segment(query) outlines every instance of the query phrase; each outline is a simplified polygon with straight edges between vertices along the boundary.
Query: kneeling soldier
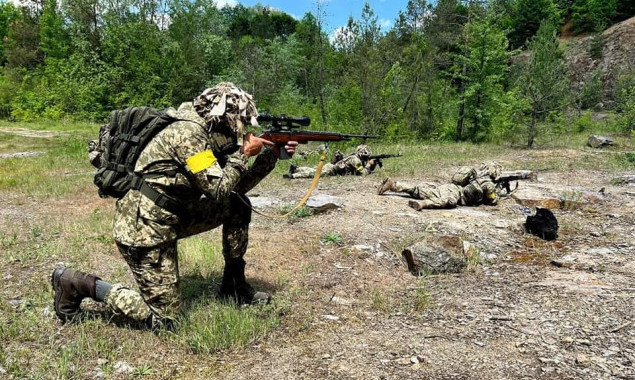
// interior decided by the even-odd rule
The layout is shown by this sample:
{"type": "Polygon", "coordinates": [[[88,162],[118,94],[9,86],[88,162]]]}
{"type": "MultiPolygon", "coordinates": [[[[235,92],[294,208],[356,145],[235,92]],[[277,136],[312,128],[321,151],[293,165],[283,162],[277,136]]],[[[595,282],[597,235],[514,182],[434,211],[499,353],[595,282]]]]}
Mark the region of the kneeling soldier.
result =
{"type": "MultiPolygon", "coordinates": [[[[177,110],[167,111],[180,120],[169,125],[155,136],[142,151],[135,165],[135,172],[144,180],[138,191],[133,189],[117,202],[114,225],[114,235],[119,251],[129,266],[137,283],[139,292],[120,284],[111,284],[94,275],[63,267],[56,268],[52,274],[52,285],[55,293],[54,306],[57,316],[64,322],[79,313],[82,299],[88,297],[108,305],[113,312],[150,326],[163,325],[171,326],[180,309],[180,300],[177,243],[178,239],[210,230],[222,225],[222,251],[225,263],[220,291],[221,296],[233,297],[238,303],[265,303],[270,301],[269,294],[257,291],[246,282],[244,254],[247,248],[251,210],[249,200],[245,194],[274,169],[279,149],[269,149],[275,144],[249,134],[243,134],[243,128],[247,123],[256,126],[258,113],[251,96],[230,83],[222,83],[206,90],[191,103],[185,103],[177,110]],[[251,166],[247,167],[247,157],[259,155],[251,166]]],[[[284,147],[289,154],[294,154],[297,143],[292,141],[284,147]]]]}

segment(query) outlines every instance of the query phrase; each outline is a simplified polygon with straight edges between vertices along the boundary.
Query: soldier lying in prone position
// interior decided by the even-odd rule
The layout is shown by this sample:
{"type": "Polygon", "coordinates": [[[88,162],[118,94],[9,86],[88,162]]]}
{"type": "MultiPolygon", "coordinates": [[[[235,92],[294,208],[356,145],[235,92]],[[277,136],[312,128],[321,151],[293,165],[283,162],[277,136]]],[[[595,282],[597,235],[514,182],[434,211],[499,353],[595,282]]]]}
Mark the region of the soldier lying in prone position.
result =
{"type": "MultiPolygon", "coordinates": [[[[165,325],[170,326],[180,312],[180,299],[177,243],[179,239],[213,229],[222,225],[222,251],[225,263],[219,295],[233,298],[240,303],[265,303],[270,301],[269,294],[257,291],[246,282],[244,256],[247,249],[251,210],[249,200],[245,194],[274,169],[280,150],[273,147],[273,143],[243,132],[243,127],[248,124],[256,126],[258,113],[252,96],[230,83],[222,83],[206,90],[191,103],[185,103],[176,111],[172,109],[167,112],[174,120],[149,141],[134,164],[134,172],[137,183],[117,201],[114,224],[114,236],[119,251],[129,266],[138,285],[138,291],[121,284],[111,284],[94,275],[63,267],[56,268],[52,274],[55,313],[64,322],[79,313],[82,299],[88,297],[106,304],[115,313],[150,326],[165,325]],[[251,166],[247,166],[247,158],[258,155],[251,166]]],[[[287,153],[294,154],[297,143],[292,141],[285,146],[287,153]]]]}
{"type": "MultiPolygon", "coordinates": [[[[345,175],[367,175],[372,173],[378,164],[378,160],[370,158],[371,152],[369,145],[359,145],[356,149],[355,153],[345,156],[339,151],[334,154],[330,162],[324,165],[322,171],[322,175],[328,176],[345,175]]],[[[309,167],[297,167],[293,165],[290,168],[289,173],[284,175],[285,178],[295,179],[300,178],[313,178],[317,168],[309,167]]]]}
{"type": "Polygon", "coordinates": [[[459,205],[475,206],[482,204],[493,205],[497,203],[499,199],[498,189],[493,181],[501,175],[502,168],[497,162],[488,162],[481,164],[478,170],[470,167],[460,167],[452,178],[451,183],[439,185],[430,183],[423,183],[416,186],[386,178],[378,189],[379,196],[388,192],[406,193],[415,199],[408,202],[411,207],[417,210],[426,209],[453,208],[459,205]]]}

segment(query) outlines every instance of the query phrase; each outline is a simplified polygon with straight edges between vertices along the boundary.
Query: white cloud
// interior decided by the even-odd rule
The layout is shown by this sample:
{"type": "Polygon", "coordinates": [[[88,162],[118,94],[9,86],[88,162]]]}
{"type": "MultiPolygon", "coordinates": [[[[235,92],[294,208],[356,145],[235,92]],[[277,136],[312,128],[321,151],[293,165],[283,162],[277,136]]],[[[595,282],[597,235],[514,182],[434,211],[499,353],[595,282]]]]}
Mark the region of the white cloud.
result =
{"type": "Polygon", "coordinates": [[[216,3],[216,7],[220,9],[221,8],[226,7],[224,6],[234,7],[238,5],[238,1],[236,0],[216,0],[215,3],[216,3]]]}
{"type": "Polygon", "coordinates": [[[330,33],[328,37],[331,44],[335,44],[338,38],[344,35],[344,27],[339,27],[337,28],[336,28],[330,33]]]}
{"type": "Polygon", "coordinates": [[[25,7],[34,9],[35,8],[40,8],[39,3],[35,1],[31,0],[9,0],[9,2],[18,7],[25,7]]]}
{"type": "Polygon", "coordinates": [[[387,19],[380,19],[379,22],[380,27],[385,30],[385,29],[389,29],[392,25],[392,21],[387,19]]]}

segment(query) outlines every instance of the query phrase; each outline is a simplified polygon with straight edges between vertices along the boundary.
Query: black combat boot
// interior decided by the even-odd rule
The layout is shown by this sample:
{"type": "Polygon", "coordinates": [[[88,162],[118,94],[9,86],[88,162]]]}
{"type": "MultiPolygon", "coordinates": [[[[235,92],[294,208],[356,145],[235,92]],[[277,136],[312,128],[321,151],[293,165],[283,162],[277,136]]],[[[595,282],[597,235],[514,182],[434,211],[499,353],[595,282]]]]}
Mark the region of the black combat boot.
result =
{"type": "Polygon", "coordinates": [[[223,272],[223,276],[219,291],[219,296],[223,298],[235,297],[235,291],[233,275],[231,266],[226,262],[223,272]]]}
{"type": "Polygon", "coordinates": [[[57,316],[64,322],[69,320],[79,313],[82,300],[87,297],[95,299],[96,281],[101,279],[93,275],[63,267],[58,267],[52,272],[51,281],[54,292],[54,308],[57,316]]]}
{"type": "Polygon", "coordinates": [[[239,304],[269,304],[271,297],[267,292],[257,292],[251,285],[247,283],[244,272],[245,268],[245,261],[241,258],[226,261],[222,281],[219,292],[222,297],[232,297],[239,304]]]}
{"type": "Polygon", "coordinates": [[[293,174],[296,172],[297,168],[297,166],[293,164],[291,164],[289,168],[289,172],[284,174],[283,173],[283,178],[289,179],[293,179],[294,178],[293,174]]]}

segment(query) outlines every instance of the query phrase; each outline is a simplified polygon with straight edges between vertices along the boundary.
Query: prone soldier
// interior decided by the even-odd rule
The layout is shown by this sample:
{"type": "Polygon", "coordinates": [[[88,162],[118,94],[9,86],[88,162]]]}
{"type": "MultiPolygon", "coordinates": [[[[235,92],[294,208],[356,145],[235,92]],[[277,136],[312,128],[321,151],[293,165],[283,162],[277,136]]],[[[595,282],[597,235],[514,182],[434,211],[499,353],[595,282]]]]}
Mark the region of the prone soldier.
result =
{"type": "Polygon", "coordinates": [[[500,176],[502,168],[497,162],[486,162],[481,164],[478,171],[471,167],[460,167],[452,178],[451,183],[439,185],[431,183],[423,183],[416,186],[393,180],[389,177],[384,180],[377,190],[378,194],[382,195],[388,192],[406,193],[414,199],[409,202],[409,206],[417,210],[426,209],[453,208],[459,205],[475,206],[480,204],[495,205],[499,199],[498,189],[493,181],[500,176]]]}
{"type": "MultiPolygon", "coordinates": [[[[330,162],[324,165],[322,171],[322,175],[330,176],[343,175],[366,175],[371,174],[379,163],[379,159],[371,159],[371,151],[369,145],[359,145],[354,153],[344,156],[342,152],[338,150],[334,154],[330,162]]],[[[313,178],[317,169],[310,167],[298,167],[291,165],[288,173],[283,176],[286,178],[294,179],[301,178],[313,178]]]]}

